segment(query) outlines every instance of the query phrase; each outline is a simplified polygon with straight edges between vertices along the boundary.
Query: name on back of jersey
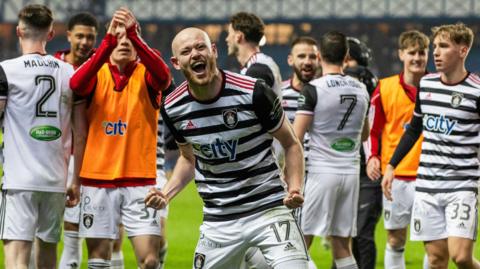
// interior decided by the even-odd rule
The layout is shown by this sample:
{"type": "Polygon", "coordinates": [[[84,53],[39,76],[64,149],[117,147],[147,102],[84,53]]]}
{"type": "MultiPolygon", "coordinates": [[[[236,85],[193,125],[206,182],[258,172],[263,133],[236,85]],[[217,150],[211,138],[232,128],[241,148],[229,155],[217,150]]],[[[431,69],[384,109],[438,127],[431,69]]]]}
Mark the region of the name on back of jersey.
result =
{"type": "Polygon", "coordinates": [[[24,60],[24,66],[25,68],[44,67],[58,68],[60,67],[58,62],[56,60],[40,59],[26,59],[28,60],[24,60]]]}
{"type": "Polygon", "coordinates": [[[326,82],[327,87],[331,88],[336,87],[344,87],[348,86],[356,88],[361,88],[361,86],[358,82],[353,80],[338,79],[327,79],[326,82]]]}

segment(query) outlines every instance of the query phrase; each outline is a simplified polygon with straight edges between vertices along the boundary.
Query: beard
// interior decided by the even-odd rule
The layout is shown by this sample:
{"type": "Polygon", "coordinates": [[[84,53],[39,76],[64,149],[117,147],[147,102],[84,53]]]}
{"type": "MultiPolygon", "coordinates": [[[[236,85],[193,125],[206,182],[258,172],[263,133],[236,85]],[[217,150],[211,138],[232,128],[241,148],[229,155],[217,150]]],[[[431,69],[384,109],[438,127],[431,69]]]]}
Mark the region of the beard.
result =
{"type": "Polygon", "coordinates": [[[307,76],[304,76],[301,71],[301,69],[295,66],[293,68],[296,75],[299,80],[304,83],[307,83],[313,79],[314,79],[315,75],[315,72],[312,72],[312,74],[307,76]]]}

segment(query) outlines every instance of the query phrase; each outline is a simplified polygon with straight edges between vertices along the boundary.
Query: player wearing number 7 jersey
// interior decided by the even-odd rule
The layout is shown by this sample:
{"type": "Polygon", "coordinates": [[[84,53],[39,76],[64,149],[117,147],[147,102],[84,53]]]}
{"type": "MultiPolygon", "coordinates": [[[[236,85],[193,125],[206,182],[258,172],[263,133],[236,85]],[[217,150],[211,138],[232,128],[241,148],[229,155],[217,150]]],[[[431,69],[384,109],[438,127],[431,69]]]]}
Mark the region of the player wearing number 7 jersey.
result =
{"type": "Polygon", "coordinates": [[[308,173],[305,185],[305,203],[302,209],[301,218],[301,226],[305,235],[307,246],[311,245],[313,236],[331,236],[333,255],[337,269],[358,268],[352,255],[349,242],[351,237],[356,235],[356,224],[357,206],[359,193],[360,143],[368,137],[368,124],[366,116],[369,102],[369,96],[364,84],[349,76],[344,75],[342,67],[348,51],[347,38],[340,32],[330,32],[322,36],[320,43],[321,62],[323,73],[322,77],[311,81],[303,88],[298,100],[298,108],[294,124],[295,131],[301,142],[308,128],[310,136],[309,146],[310,150],[307,165],[308,173]]]}
{"type": "Polygon", "coordinates": [[[62,218],[65,205],[65,197],[68,161],[70,156],[71,140],[72,93],[69,87],[69,81],[74,69],[68,64],[46,54],[45,45],[53,36],[53,13],[44,5],[28,5],[20,11],[17,32],[23,56],[0,62],[0,112],[5,113],[4,130],[4,153],[5,157],[4,168],[5,175],[3,183],[0,210],[0,237],[4,242],[5,268],[28,268],[32,243],[36,237],[36,268],[54,268],[56,264],[56,245],[60,239],[62,218]]]}

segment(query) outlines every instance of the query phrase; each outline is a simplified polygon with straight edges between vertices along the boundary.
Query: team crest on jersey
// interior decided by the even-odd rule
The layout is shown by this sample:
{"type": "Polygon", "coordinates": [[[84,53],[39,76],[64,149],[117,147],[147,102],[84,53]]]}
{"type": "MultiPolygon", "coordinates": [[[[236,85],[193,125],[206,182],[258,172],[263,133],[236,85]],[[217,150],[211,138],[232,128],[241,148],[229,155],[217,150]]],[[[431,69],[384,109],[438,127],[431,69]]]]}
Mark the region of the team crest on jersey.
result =
{"type": "Polygon", "coordinates": [[[194,268],[197,269],[202,269],[204,266],[205,262],[205,258],[206,258],[204,254],[198,253],[196,251],[194,258],[194,268]]]}
{"type": "Polygon", "coordinates": [[[451,101],[451,106],[455,108],[459,107],[461,104],[463,97],[464,97],[462,93],[455,92],[452,94],[451,101]]]}
{"type": "Polygon", "coordinates": [[[416,233],[420,232],[421,228],[421,224],[420,219],[414,219],[414,228],[415,232],[418,232],[416,233]]]}
{"type": "Polygon", "coordinates": [[[91,226],[92,228],[94,216],[91,214],[83,214],[83,224],[88,230],[91,226]]]}
{"type": "Polygon", "coordinates": [[[222,113],[225,126],[226,126],[231,129],[232,129],[236,126],[238,122],[237,109],[226,109],[228,110],[223,110],[222,113]]]}

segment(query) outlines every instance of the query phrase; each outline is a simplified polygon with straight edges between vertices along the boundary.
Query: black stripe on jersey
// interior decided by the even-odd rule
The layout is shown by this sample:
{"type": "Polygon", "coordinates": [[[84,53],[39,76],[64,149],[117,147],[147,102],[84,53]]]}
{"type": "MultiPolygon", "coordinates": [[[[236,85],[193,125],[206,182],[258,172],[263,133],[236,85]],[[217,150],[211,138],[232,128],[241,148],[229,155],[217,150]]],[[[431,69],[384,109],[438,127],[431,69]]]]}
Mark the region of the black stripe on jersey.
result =
{"type": "Polygon", "coordinates": [[[460,131],[451,131],[450,135],[454,135],[466,137],[477,137],[479,134],[478,130],[477,132],[460,131]]]}
{"type": "Polygon", "coordinates": [[[163,170],[164,168],[165,167],[161,164],[157,164],[156,167],[157,170],[163,170]]]}
{"type": "Polygon", "coordinates": [[[207,117],[221,115],[224,110],[231,109],[237,109],[237,114],[238,112],[247,111],[253,111],[253,105],[251,104],[242,104],[238,105],[230,106],[217,107],[209,109],[204,109],[183,114],[182,115],[172,119],[173,122],[178,122],[184,120],[192,120],[194,119],[207,117]]]}
{"type": "Polygon", "coordinates": [[[164,153],[160,152],[157,152],[156,156],[158,157],[156,158],[162,158],[162,160],[165,156],[164,153]]]}
{"type": "Polygon", "coordinates": [[[419,165],[420,166],[427,168],[437,168],[447,170],[468,170],[477,169],[480,167],[477,165],[462,166],[450,164],[431,163],[420,162],[419,165]]]}
{"type": "MultiPolygon", "coordinates": [[[[230,88],[223,88],[221,95],[222,98],[229,96],[247,95],[251,93],[235,90],[230,88]]],[[[193,102],[198,102],[189,95],[191,94],[188,94],[184,96],[179,100],[175,100],[175,102],[173,106],[171,108],[180,106],[193,102]]]]}
{"type": "MultiPolygon", "coordinates": [[[[432,88],[426,87],[422,87],[421,90],[426,93],[428,92],[433,93],[442,94],[450,96],[454,93],[460,93],[462,94],[464,98],[470,99],[476,102],[478,98],[478,97],[472,94],[465,93],[461,92],[453,91],[444,89],[432,88]]],[[[470,86],[469,87],[477,89],[476,88],[478,87],[470,86]]]]}
{"type": "Polygon", "coordinates": [[[421,79],[423,80],[432,81],[441,81],[440,78],[440,76],[425,76],[421,79]]]}
{"type": "Polygon", "coordinates": [[[291,112],[296,111],[297,111],[297,108],[295,107],[284,107],[286,106],[283,107],[284,111],[288,112],[293,111],[291,112]]]}
{"type": "MultiPolygon", "coordinates": [[[[453,109],[453,108],[450,103],[447,103],[430,100],[423,100],[422,98],[421,103],[422,106],[427,105],[438,107],[441,107],[453,109]]],[[[472,113],[478,113],[476,109],[477,108],[474,108],[466,106],[460,106],[455,108],[457,110],[459,110],[472,113]]]]}
{"type": "Polygon", "coordinates": [[[248,216],[260,212],[264,211],[264,210],[283,205],[283,198],[282,200],[278,200],[268,203],[249,211],[237,213],[222,215],[204,214],[203,220],[206,221],[214,222],[223,221],[233,220],[248,216]]]}
{"type": "Polygon", "coordinates": [[[465,181],[469,180],[476,181],[478,180],[478,177],[472,176],[443,176],[431,175],[417,174],[417,179],[427,180],[442,181],[465,181]]]}
{"type": "MultiPolygon", "coordinates": [[[[233,130],[224,124],[220,124],[218,125],[214,125],[201,128],[189,129],[183,130],[179,130],[179,134],[185,137],[190,136],[208,135],[214,133],[216,133],[233,130]]],[[[246,120],[238,122],[235,128],[236,129],[246,128],[254,126],[260,124],[258,119],[254,119],[246,120]]]]}
{"type": "Polygon", "coordinates": [[[436,156],[441,157],[446,157],[454,159],[461,159],[476,158],[478,154],[476,153],[463,153],[465,154],[457,153],[449,153],[432,150],[422,150],[421,154],[428,155],[436,156]]]}
{"type": "MultiPolygon", "coordinates": [[[[463,80],[460,84],[460,85],[471,88],[478,89],[478,86],[473,85],[466,80],[468,79],[463,80]]],[[[471,76],[466,77],[468,78],[471,76]]],[[[475,98],[474,98],[475,100],[477,99],[475,98]]]]}
{"type": "MultiPolygon", "coordinates": [[[[240,170],[236,170],[223,173],[216,174],[211,172],[207,170],[202,170],[196,167],[199,172],[203,175],[208,178],[233,178],[232,180],[226,181],[210,180],[206,181],[202,180],[195,180],[196,184],[202,183],[200,184],[216,185],[229,184],[231,183],[245,180],[254,176],[259,176],[263,174],[278,170],[276,163],[269,164],[271,165],[250,170],[251,167],[240,170]]],[[[271,154],[266,154],[269,155],[271,154]]]]}
{"type": "Polygon", "coordinates": [[[298,96],[284,95],[281,97],[285,100],[291,100],[296,101],[298,100],[298,96]]]}
{"type": "Polygon", "coordinates": [[[474,146],[478,148],[480,145],[480,143],[461,143],[450,141],[442,141],[426,138],[424,136],[424,140],[422,141],[429,143],[437,145],[450,147],[455,146],[466,146],[464,147],[470,146],[474,146]]]}
{"type": "MultiPolygon", "coordinates": [[[[252,164],[252,166],[244,168],[245,169],[231,171],[220,173],[214,173],[208,170],[204,170],[200,168],[198,164],[200,162],[197,160],[195,160],[195,168],[204,176],[210,178],[235,178],[239,175],[241,174],[248,173],[253,166],[257,165],[257,163],[252,164]]],[[[260,162],[262,162],[266,159],[272,155],[272,151],[270,150],[266,152],[265,151],[265,155],[260,162]]],[[[261,174],[256,174],[259,175],[261,174]]]]}
{"type": "Polygon", "coordinates": [[[444,189],[432,188],[416,187],[415,190],[419,192],[434,193],[449,193],[463,191],[471,191],[477,194],[478,194],[478,188],[470,187],[466,187],[451,189],[444,189]]]}
{"type": "MultiPolygon", "coordinates": [[[[210,201],[206,200],[204,200],[204,206],[208,208],[223,208],[227,207],[238,206],[248,203],[259,201],[272,195],[275,194],[284,192],[284,187],[279,185],[268,190],[251,196],[248,196],[242,199],[237,200],[233,202],[221,205],[218,205],[210,201]]],[[[280,185],[280,179],[279,177],[275,177],[270,180],[278,180],[278,181],[280,185]]],[[[234,195],[230,197],[234,197],[236,195],[232,194],[234,195]]]]}
{"type": "Polygon", "coordinates": [[[258,131],[250,134],[241,138],[239,138],[239,145],[241,145],[251,140],[264,134],[265,132],[266,131],[262,129],[258,131]]]}
{"type": "MultiPolygon", "coordinates": [[[[480,124],[480,118],[476,119],[469,119],[454,117],[450,115],[448,115],[448,117],[450,120],[454,120],[458,122],[460,124],[480,124]]],[[[436,115],[428,113],[423,113],[423,116],[439,116],[437,115],[436,115]]]]}
{"type": "Polygon", "coordinates": [[[199,192],[200,197],[205,200],[208,200],[222,198],[230,198],[238,196],[241,194],[244,194],[249,193],[256,189],[260,187],[264,184],[259,184],[261,185],[256,185],[248,186],[230,191],[218,192],[220,191],[214,192],[199,192]]]}
{"type": "MultiPolygon", "coordinates": [[[[237,154],[235,160],[233,161],[237,162],[256,155],[260,153],[265,150],[270,148],[273,141],[273,139],[270,139],[265,141],[261,144],[247,151],[242,152],[237,154]]],[[[232,162],[229,157],[214,159],[205,159],[199,156],[196,156],[197,160],[198,160],[205,164],[214,165],[219,165],[232,162]]],[[[272,154],[271,151],[268,151],[268,154],[272,154]]]]}
{"type": "Polygon", "coordinates": [[[7,96],[8,94],[8,81],[4,70],[2,66],[0,64],[0,96],[7,96]]]}

